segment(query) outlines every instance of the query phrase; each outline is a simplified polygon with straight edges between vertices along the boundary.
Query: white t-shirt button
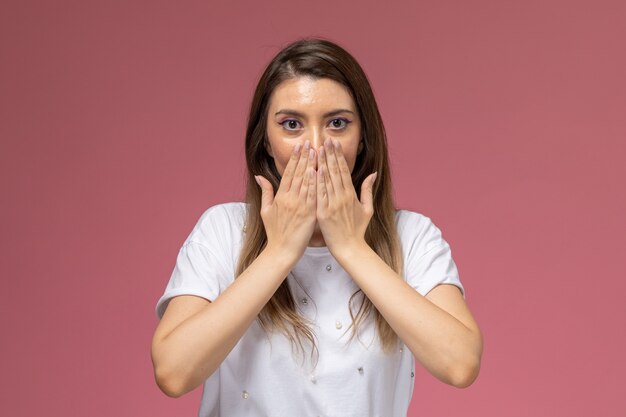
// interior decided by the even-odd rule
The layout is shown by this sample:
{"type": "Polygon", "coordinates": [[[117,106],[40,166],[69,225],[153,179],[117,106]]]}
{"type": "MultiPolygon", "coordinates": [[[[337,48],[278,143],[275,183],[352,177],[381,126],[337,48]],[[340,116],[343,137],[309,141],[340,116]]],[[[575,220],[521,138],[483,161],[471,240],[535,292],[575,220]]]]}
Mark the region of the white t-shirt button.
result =
{"type": "Polygon", "coordinates": [[[342,324],[341,321],[337,320],[335,324],[336,329],[340,329],[342,328],[342,324]]]}
{"type": "Polygon", "coordinates": [[[242,393],[242,397],[243,399],[247,399],[249,398],[249,394],[248,392],[244,390],[242,393]]]}
{"type": "Polygon", "coordinates": [[[326,265],[326,270],[330,272],[332,269],[332,268],[331,264],[327,264],[329,265],[326,265]]]}

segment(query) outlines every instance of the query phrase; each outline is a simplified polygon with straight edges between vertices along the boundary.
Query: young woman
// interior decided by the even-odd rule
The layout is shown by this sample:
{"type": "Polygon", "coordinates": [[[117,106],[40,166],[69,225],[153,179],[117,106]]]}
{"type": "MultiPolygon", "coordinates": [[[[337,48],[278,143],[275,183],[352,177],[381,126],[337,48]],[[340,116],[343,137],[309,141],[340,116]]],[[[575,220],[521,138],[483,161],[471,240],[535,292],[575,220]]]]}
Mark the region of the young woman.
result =
{"type": "Polygon", "coordinates": [[[258,83],[251,107],[245,141],[248,178],[246,202],[220,204],[206,210],[180,250],[170,281],[156,308],[161,320],[153,337],[152,356],[157,384],[169,396],[178,397],[204,384],[199,416],[406,416],[413,389],[415,360],[441,381],[461,388],[470,385],[478,375],[482,350],[482,336],[464,300],[464,292],[448,245],[429,218],[414,212],[394,209],[385,132],[372,90],[361,67],[347,51],[326,40],[306,39],[288,45],[271,61],[258,83]]]}

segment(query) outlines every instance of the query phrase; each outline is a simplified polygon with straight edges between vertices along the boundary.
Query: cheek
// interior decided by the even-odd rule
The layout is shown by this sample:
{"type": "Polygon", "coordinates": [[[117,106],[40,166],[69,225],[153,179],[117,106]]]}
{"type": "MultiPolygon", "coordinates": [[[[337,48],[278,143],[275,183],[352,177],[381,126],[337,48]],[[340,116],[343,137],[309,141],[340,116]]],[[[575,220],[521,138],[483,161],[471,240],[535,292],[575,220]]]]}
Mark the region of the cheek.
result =
{"type": "Polygon", "coordinates": [[[282,176],[285,168],[288,162],[291,155],[291,149],[292,143],[291,145],[285,141],[276,133],[272,127],[268,127],[266,134],[270,145],[274,163],[278,172],[282,176]]]}
{"type": "Polygon", "coordinates": [[[291,151],[288,149],[282,147],[278,149],[274,149],[274,162],[279,173],[282,176],[291,156],[291,151]]]}
{"type": "Polygon", "coordinates": [[[358,127],[350,135],[350,137],[342,141],[342,146],[344,157],[350,169],[350,173],[354,171],[354,167],[356,162],[358,149],[361,137],[361,131],[360,126],[356,126],[358,127]]]}
{"type": "Polygon", "coordinates": [[[345,147],[344,145],[343,149],[343,153],[351,172],[354,170],[354,166],[356,161],[358,144],[353,146],[345,147]]]}

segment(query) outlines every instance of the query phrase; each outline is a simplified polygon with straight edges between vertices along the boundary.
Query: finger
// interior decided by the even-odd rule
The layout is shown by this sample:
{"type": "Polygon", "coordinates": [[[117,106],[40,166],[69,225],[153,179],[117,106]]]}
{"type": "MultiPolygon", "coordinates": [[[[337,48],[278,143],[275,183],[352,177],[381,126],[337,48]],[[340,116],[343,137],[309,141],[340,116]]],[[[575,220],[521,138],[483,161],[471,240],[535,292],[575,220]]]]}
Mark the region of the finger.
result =
{"type": "Polygon", "coordinates": [[[309,148],[308,153],[307,164],[306,162],[305,170],[302,177],[302,183],[299,190],[299,197],[302,201],[306,202],[309,193],[311,169],[314,171],[315,155],[315,151],[309,148]]]}
{"type": "Polygon", "coordinates": [[[289,191],[295,194],[295,195],[299,195],[301,190],[306,169],[309,163],[311,149],[310,148],[310,142],[307,140],[304,145],[299,158],[289,191]]]}
{"type": "Polygon", "coordinates": [[[377,171],[367,177],[363,182],[361,186],[360,201],[364,209],[373,210],[373,186],[377,176],[377,171]]]}
{"type": "Polygon", "coordinates": [[[317,180],[317,174],[314,168],[310,167],[306,169],[309,171],[307,176],[309,185],[308,186],[308,193],[306,203],[309,209],[315,209],[317,201],[317,186],[316,188],[317,180]]]}
{"type": "Polygon", "coordinates": [[[262,209],[271,206],[273,202],[274,198],[273,186],[270,182],[261,175],[257,175],[255,178],[262,191],[261,206],[262,209]]]}
{"type": "Polygon", "coordinates": [[[326,169],[324,165],[323,165],[318,168],[317,177],[317,210],[324,212],[328,204],[328,191],[326,185],[325,174],[324,172],[326,169]]]}
{"type": "Polygon", "coordinates": [[[355,188],[352,184],[352,181],[350,169],[344,156],[342,147],[339,141],[335,139],[334,143],[334,152],[337,162],[343,186],[346,190],[355,188]]]}
{"type": "Polygon", "coordinates": [[[291,183],[298,163],[300,159],[301,149],[301,143],[296,143],[293,148],[292,153],[283,173],[279,186],[277,193],[280,192],[288,192],[291,186],[291,183]]]}
{"type": "MultiPolygon", "coordinates": [[[[333,195],[334,193],[333,185],[330,179],[328,170],[326,149],[323,145],[319,150],[318,155],[319,153],[318,172],[321,172],[322,176],[324,180],[325,190],[327,195],[333,195]]],[[[319,187],[319,180],[318,185],[319,187]]]]}
{"type": "Polygon", "coordinates": [[[330,179],[329,183],[331,183],[333,191],[336,193],[340,192],[344,187],[342,181],[336,156],[335,154],[334,145],[331,139],[327,138],[324,144],[326,153],[326,162],[330,179]]]}

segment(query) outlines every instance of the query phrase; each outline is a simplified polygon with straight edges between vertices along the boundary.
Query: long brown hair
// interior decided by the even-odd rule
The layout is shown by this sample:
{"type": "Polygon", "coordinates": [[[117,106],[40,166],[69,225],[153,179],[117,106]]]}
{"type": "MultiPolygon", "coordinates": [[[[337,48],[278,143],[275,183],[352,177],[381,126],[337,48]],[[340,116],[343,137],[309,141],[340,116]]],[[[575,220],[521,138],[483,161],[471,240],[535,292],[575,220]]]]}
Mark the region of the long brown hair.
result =
{"type": "MultiPolygon", "coordinates": [[[[253,176],[261,174],[272,183],[274,190],[278,189],[281,177],[265,146],[269,100],[276,87],[286,80],[304,76],[318,79],[325,78],[333,80],[346,87],[354,100],[360,120],[363,148],[357,156],[352,174],[353,184],[358,193],[364,179],[373,172],[379,172],[373,188],[374,214],[365,233],[365,241],[390,267],[400,274],[402,270],[402,257],[396,226],[385,130],[371,87],[364,72],[358,63],[346,50],[328,40],[307,38],[292,43],[278,53],[267,66],[257,85],[251,105],[246,131],[245,150],[247,166],[247,182],[246,201],[248,205],[245,236],[236,272],[237,277],[256,259],[267,244],[267,238],[260,214],[261,204],[261,191],[253,176]]],[[[260,313],[258,318],[261,326],[268,332],[274,329],[281,331],[292,343],[304,351],[302,340],[304,336],[316,350],[315,337],[307,321],[299,314],[289,288],[288,280],[284,280],[260,313]]],[[[352,338],[358,335],[358,328],[370,314],[374,316],[380,341],[385,351],[389,351],[396,345],[397,335],[364,293],[359,306],[354,307],[360,290],[352,295],[349,307],[352,320],[352,338]]]]}

